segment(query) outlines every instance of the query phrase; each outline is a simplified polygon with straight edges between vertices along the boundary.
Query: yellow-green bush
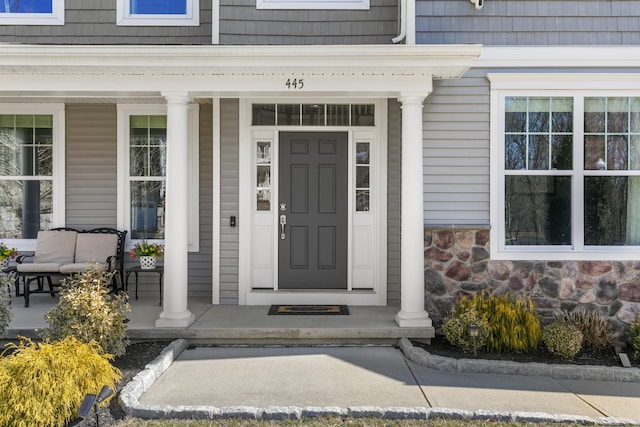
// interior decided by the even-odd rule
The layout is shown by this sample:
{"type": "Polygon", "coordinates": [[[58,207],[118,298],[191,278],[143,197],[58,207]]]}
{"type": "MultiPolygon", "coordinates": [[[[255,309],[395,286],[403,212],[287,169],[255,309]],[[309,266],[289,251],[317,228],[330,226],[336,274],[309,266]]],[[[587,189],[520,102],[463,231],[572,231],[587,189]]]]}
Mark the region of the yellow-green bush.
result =
{"type": "Polygon", "coordinates": [[[631,324],[629,335],[629,343],[631,347],[634,351],[634,357],[640,359],[640,314],[636,321],[631,324]]]}
{"type": "Polygon", "coordinates": [[[13,316],[9,306],[11,299],[9,292],[9,279],[4,275],[0,275],[0,336],[4,335],[13,316]]]}
{"type": "Polygon", "coordinates": [[[127,334],[126,313],[130,310],[126,294],[122,293],[117,295],[110,294],[108,286],[113,273],[108,273],[98,266],[94,266],[85,272],[74,275],[62,282],[58,305],[54,307],[45,316],[48,326],[39,333],[44,339],[59,340],[71,334],[83,342],[96,341],[106,352],[118,356],[123,355],[129,342],[127,334]]]}
{"type": "Polygon", "coordinates": [[[550,352],[564,359],[572,359],[582,348],[583,334],[574,324],[560,320],[552,323],[543,328],[542,339],[549,351],[550,352]]]}
{"type": "Polygon", "coordinates": [[[466,350],[472,350],[476,345],[476,348],[481,348],[485,346],[488,335],[488,325],[486,320],[479,316],[478,311],[474,309],[470,309],[466,311],[453,311],[449,317],[445,321],[443,325],[443,331],[448,342],[455,346],[460,347],[466,350]],[[475,325],[479,327],[478,335],[475,340],[469,335],[468,330],[470,325],[475,325]]]}
{"type": "Polygon", "coordinates": [[[104,353],[96,342],[82,343],[72,335],[59,341],[36,344],[24,338],[18,345],[10,345],[9,350],[13,351],[10,355],[0,358],[0,425],[8,427],[28,427],[63,426],[73,419],[77,418],[77,411],[85,395],[98,393],[105,384],[115,389],[115,383],[121,379],[121,372],[109,363],[113,356],[104,353]]]}
{"type": "Polygon", "coordinates": [[[471,297],[461,298],[454,307],[453,313],[463,312],[475,309],[480,317],[486,320],[488,332],[485,347],[489,352],[525,352],[533,350],[538,346],[542,333],[540,325],[533,301],[529,298],[521,298],[511,293],[500,296],[492,296],[484,291],[471,297]]]}

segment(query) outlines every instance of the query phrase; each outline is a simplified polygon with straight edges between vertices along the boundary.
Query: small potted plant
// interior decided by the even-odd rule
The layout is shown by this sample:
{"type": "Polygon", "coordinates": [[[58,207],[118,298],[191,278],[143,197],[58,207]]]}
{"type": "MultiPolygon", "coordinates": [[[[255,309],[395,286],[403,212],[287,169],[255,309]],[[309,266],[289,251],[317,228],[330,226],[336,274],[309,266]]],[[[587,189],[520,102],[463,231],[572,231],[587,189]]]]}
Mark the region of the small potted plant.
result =
{"type": "Polygon", "coordinates": [[[5,243],[0,243],[0,269],[3,269],[7,267],[11,258],[14,258],[17,254],[17,249],[8,247],[5,243]]]}
{"type": "Polygon", "coordinates": [[[151,269],[155,268],[156,264],[156,257],[162,257],[164,250],[163,245],[148,242],[143,240],[135,245],[135,246],[128,251],[132,258],[138,257],[140,261],[141,269],[151,269]]]}

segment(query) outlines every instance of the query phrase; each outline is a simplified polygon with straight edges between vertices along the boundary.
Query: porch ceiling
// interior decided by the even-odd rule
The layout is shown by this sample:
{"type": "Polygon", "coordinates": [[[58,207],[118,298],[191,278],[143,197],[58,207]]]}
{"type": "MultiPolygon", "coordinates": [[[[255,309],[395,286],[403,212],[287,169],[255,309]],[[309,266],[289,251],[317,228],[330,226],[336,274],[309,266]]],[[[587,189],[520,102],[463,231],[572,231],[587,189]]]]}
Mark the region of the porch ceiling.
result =
{"type": "MultiPolygon", "coordinates": [[[[350,87],[357,93],[376,88],[375,83],[391,83],[392,89],[416,87],[415,91],[423,91],[423,85],[418,83],[426,80],[459,78],[470,68],[473,59],[479,56],[481,47],[477,45],[418,45],[314,46],[68,46],[12,45],[0,45],[0,96],[7,97],[23,95],[66,98],[75,97],[80,100],[98,95],[103,97],[110,93],[113,98],[129,97],[154,98],[164,91],[173,91],[178,82],[192,81],[194,86],[183,89],[197,96],[213,93],[231,95],[254,94],[259,87],[278,95],[270,85],[278,85],[278,91],[286,92],[281,87],[283,77],[313,78],[318,92],[325,92],[327,87],[339,80],[344,81],[346,86],[335,90],[343,92],[350,87]],[[116,85],[94,91],[96,83],[112,82],[116,85]],[[253,82],[258,82],[255,87],[245,87],[253,82]],[[203,88],[199,94],[197,88],[203,88]]],[[[306,91],[297,91],[298,96],[306,91]]]]}

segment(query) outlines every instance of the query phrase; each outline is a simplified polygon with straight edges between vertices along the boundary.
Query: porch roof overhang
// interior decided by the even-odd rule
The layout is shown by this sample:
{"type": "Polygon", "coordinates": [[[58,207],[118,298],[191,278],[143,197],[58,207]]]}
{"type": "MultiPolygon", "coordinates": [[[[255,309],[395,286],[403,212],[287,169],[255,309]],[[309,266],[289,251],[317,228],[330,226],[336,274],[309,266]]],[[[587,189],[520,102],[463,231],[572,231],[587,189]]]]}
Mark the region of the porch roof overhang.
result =
{"type": "Polygon", "coordinates": [[[20,45],[0,45],[0,95],[3,99],[46,98],[73,99],[100,98],[158,98],[167,93],[178,92],[194,97],[293,96],[348,96],[395,97],[402,93],[420,93],[426,95],[432,91],[432,79],[452,79],[461,77],[471,66],[473,59],[480,57],[481,45],[374,45],[342,46],[83,46],[75,45],[66,46],[20,45]],[[286,81],[290,79],[304,79],[303,88],[287,86],[286,81]]]}

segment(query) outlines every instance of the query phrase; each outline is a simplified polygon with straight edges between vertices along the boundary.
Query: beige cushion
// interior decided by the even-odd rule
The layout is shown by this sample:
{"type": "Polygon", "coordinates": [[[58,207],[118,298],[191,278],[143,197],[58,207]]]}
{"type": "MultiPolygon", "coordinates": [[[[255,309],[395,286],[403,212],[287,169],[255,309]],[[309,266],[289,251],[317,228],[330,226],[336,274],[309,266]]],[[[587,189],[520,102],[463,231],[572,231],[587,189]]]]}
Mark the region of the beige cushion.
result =
{"type": "Polygon", "coordinates": [[[34,264],[49,263],[66,264],[74,262],[74,258],[76,246],[76,237],[78,233],[74,231],[39,231],[37,236],[36,249],[34,260],[34,264]]]}
{"type": "Polygon", "coordinates": [[[92,265],[99,266],[105,269],[108,269],[108,265],[109,264],[105,263],[80,262],[82,263],[76,263],[61,265],[59,269],[61,274],[68,274],[86,272],[84,271],[89,270],[92,265]]]}
{"type": "Polygon", "coordinates": [[[77,241],[75,251],[75,263],[95,262],[100,263],[106,263],[108,257],[116,255],[117,251],[118,236],[115,234],[81,233],[77,237],[77,241]]]}
{"type": "Polygon", "coordinates": [[[48,272],[55,273],[59,272],[60,268],[60,263],[24,263],[17,265],[17,271],[24,273],[46,273],[48,272]]]}

